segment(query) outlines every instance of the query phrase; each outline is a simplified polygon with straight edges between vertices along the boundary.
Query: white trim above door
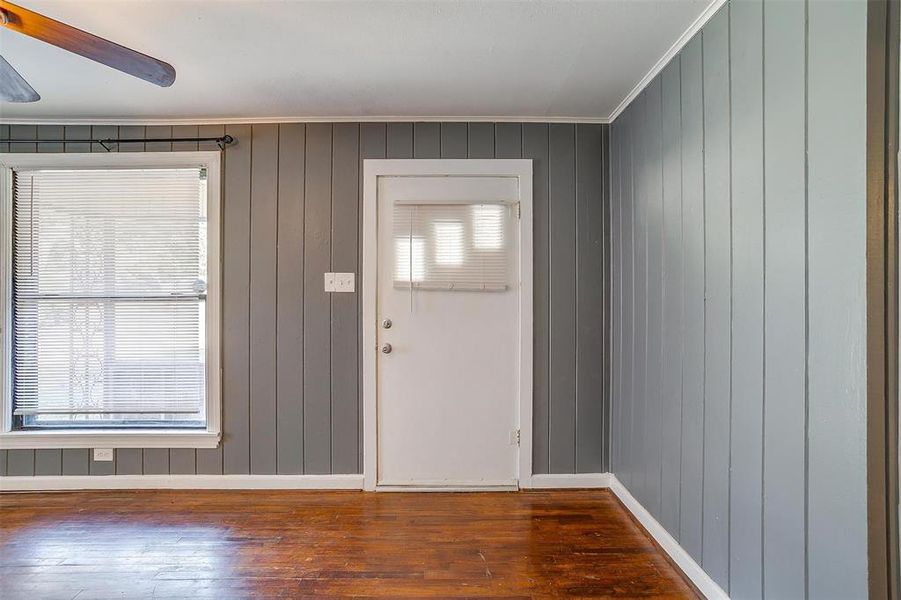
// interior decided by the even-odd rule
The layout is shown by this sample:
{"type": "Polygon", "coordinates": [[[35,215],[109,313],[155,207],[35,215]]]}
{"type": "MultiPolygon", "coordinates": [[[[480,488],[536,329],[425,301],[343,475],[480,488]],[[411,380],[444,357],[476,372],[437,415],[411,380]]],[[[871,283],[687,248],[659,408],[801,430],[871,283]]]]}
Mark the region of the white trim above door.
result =
{"type": "MultiPolygon", "coordinates": [[[[520,440],[518,449],[517,472],[519,488],[531,487],[532,464],[533,292],[533,256],[532,161],[523,159],[447,160],[367,159],[363,166],[363,235],[361,284],[363,312],[362,351],[363,373],[363,461],[364,489],[372,491],[377,489],[378,473],[377,339],[378,205],[379,177],[514,177],[518,181],[520,218],[519,222],[519,378],[517,390],[520,440]]],[[[409,490],[422,490],[421,486],[409,490]]]]}

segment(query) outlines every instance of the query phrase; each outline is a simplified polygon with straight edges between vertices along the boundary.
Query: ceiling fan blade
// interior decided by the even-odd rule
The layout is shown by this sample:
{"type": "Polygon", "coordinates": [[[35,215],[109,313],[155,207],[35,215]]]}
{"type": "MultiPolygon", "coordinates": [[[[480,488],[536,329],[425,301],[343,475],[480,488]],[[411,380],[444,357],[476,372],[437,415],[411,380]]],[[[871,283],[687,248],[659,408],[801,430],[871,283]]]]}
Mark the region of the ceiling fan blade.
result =
{"type": "Polygon", "coordinates": [[[10,29],[56,46],[162,87],[168,87],[174,82],[176,74],[174,69],[170,64],[122,46],[6,1],[0,0],[0,24],[10,29]]]}
{"type": "Polygon", "coordinates": [[[24,103],[33,102],[40,100],[40,96],[15,69],[0,55],[0,100],[8,102],[24,103]]]}

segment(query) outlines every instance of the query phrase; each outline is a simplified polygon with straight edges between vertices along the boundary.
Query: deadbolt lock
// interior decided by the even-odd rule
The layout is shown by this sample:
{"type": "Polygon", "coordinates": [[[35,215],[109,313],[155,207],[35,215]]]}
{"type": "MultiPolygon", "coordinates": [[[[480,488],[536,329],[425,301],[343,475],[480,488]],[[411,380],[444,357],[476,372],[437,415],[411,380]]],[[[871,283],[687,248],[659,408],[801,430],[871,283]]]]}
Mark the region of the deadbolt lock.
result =
{"type": "Polygon", "coordinates": [[[382,327],[385,329],[389,329],[391,328],[393,324],[391,320],[392,319],[386,318],[382,321],[382,327]]]}
{"type": "Polygon", "coordinates": [[[380,351],[384,354],[388,354],[392,352],[392,346],[390,343],[386,343],[382,345],[380,351]]]}

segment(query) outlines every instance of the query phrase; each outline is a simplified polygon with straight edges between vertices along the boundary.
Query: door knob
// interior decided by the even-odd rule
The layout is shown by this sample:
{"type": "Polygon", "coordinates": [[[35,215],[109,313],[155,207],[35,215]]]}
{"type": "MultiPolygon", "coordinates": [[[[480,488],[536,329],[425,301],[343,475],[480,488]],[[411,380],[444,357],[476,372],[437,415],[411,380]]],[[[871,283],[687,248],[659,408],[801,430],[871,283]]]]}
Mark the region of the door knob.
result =
{"type": "Polygon", "coordinates": [[[380,351],[384,354],[388,354],[392,352],[392,346],[390,343],[386,343],[382,345],[380,351]]]}

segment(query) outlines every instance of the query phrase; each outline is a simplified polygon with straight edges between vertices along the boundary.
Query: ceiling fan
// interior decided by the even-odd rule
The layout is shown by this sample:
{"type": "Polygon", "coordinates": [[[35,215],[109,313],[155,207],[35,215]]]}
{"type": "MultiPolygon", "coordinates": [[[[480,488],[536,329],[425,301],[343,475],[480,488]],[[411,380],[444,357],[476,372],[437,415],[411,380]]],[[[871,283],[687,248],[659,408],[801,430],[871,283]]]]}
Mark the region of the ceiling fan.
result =
{"type": "MultiPolygon", "coordinates": [[[[56,46],[162,87],[168,87],[174,82],[176,75],[174,68],[167,63],[11,3],[0,0],[0,25],[12,30],[56,46]]],[[[41,97],[4,58],[0,55],[0,100],[10,102],[35,102],[41,97]]]]}

